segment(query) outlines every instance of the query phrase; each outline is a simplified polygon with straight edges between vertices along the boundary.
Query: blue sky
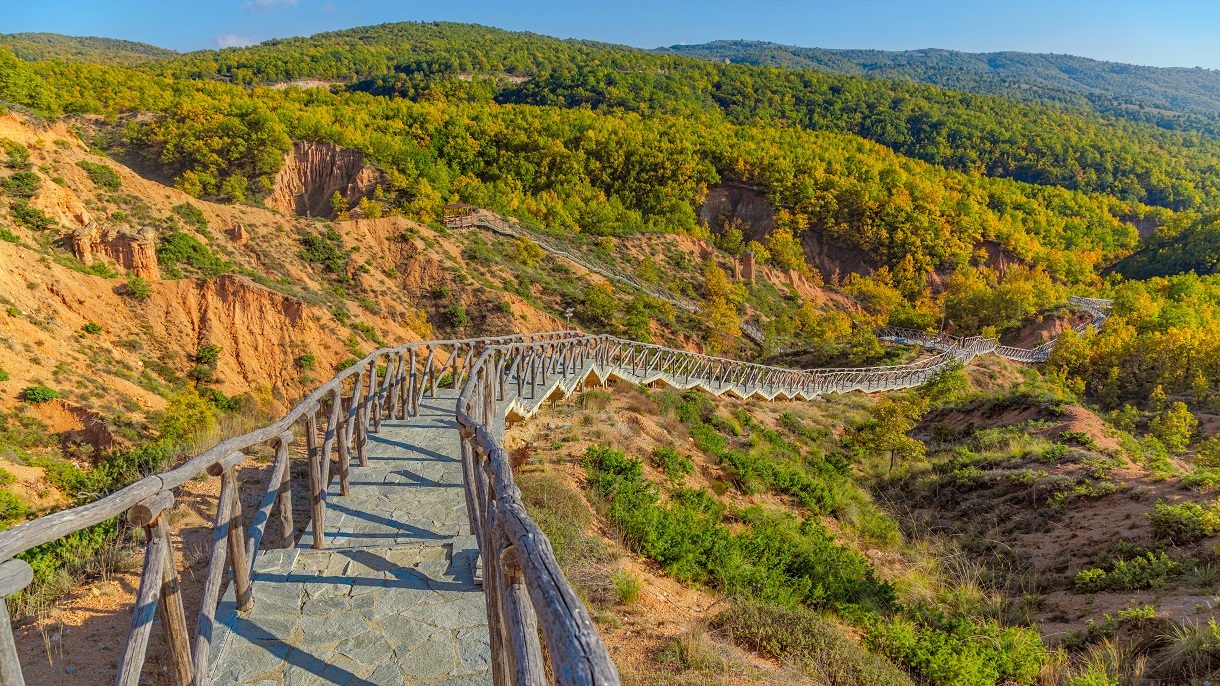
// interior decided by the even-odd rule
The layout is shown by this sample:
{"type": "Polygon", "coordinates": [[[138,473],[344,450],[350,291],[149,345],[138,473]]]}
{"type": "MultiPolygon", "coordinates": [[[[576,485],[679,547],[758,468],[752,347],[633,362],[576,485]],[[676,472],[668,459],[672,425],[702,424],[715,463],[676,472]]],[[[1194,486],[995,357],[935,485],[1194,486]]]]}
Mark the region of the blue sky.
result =
{"type": "Polygon", "coordinates": [[[934,47],[973,51],[1012,50],[1065,53],[1145,65],[1220,68],[1220,3],[1215,0],[1031,0],[996,2],[989,0],[941,0],[918,2],[891,0],[853,0],[790,2],[767,0],[642,1],[538,0],[527,2],[456,0],[426,2],[379,0],[75,0],[0,0],[0,32],[39,31],[124,38],[184,50],[241,45],[268,39],[395,21],[445,20],[477,23],[556,36],[594,39],[645,47],[745,38],[805,46],[840,48],[910,49],[934,47]]]}

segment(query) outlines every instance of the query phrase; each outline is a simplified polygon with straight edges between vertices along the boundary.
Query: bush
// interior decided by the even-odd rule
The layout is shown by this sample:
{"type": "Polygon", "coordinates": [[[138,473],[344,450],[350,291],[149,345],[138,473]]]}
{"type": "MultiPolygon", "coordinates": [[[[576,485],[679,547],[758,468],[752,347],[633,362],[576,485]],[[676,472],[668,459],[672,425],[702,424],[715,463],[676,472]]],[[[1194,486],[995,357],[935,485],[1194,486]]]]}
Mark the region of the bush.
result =
{"type": "Polygon", "coordinates": [[[192,384],[171,399],[157,424],[163,440],[168,443],[177,443],[213,429],[216,421],[211,405],[199,393],[192,384]]]}
{"type": "Polygon", "coordinates": [[[213,365],[217,363],[219,356],[223,349],[215,344],[210,344],[199,349],[195,356],[196,361],[201,364],[209,365],[213,365]]]}
{"type": "Polygon", "coordinates": [[[88,322],[83,326],[81,330],[86,334],[95,335],[101,333],[103,329],[100,325],[94,322],[88,322]]]}
{"type": "Polygon", "coordinates": [[[834,622],[809,609],[740,602],[712,618],[710,626],[739,646],[782,662],[792,664],[811,676],[818,676],[818,682],[834,686],[907,686],[913,683],[904,672],[882,657],[867,652],[834,622]]]}
{"type": "Polygon", "coordinates": [[[8,381],[10,378],[9,374],[2,369],[0,369],[0,382],[8,381]]]}
{"type": "Polygon", "coordinates": [[[23,399],[28,402],[37,404],[49,401],[60,397],[60,393],[46,386],[40,385],[26,387],[23,391],[23,399]]]}
{"type": "Polygon", "coordinates": [[[138,300],[145,300],[152,296],[152,289],[150,283],[144,279],[134,274],[128,276],[127,282],[122,291],[122,295],[138,300]]]}
{"type": "Polygon", "coordinates": [[[208,225],[206,218],[201,210],[192,204],[188,203],[183,203],[172,208],[172,212],[182,218],[187,224],[200,229],[206,229],[208,225]]]}
{"type": "Polygon", "coordinates": [[[313,371],[316,367],[316,356],[311,353],[305,353],[297,358],[296,362],[296,366],[303,371],[313,371]]]}
{"type": "Polygon", "coordinates": [[[628,546],[658,562],[667,573],[680,581],[710,584],[723,592],[788,606],[861,604],[867,607],[889,607],[894,601],[893,587],[875,579],[870,562],[862,554],[839,544],[816,518],[802,519],[783,513],[770,512],[756,506],[734,513],[743,526],[734,531],[724,524],[725,507],[705,490],[677,489],[669,503],[661,504],[657,486],[643,477],[642,463],[604,446],[588,446],[583,461],[594,494],[603,501],[609,519],[619,528],[628,546]]]}
{"type": "Polygon", "coordinates": [[[456,328],[463,328],[469,323],[469,319],[465,307],[458,303],[452,303],[448,309],[446,314],[451,325],[456,328]]]}
{"type": "Polygon", "coordinates": [[[1134,557],[1129,560],[1119,559],[1114,562],[1110,571],[1097,568],[1084,569],[1077,574],[1074,581],[1075,591],[1082,593],[1092,593],[1107,590],[1133,590],[1163,588],[1180,573],[1180,564],[1170,559],[1163,551],[1158,557],[1150,551],[1143,555],[1134,557]]]}
{"type": "Polygon", "coordinates": [[[641,590],[642,586],[640,579],[629,571],[620,568],[613,571],[611,575],[611,579],[618,601],[623,605],[631,605],[636,601],[641,590]]]}
{"type": "Polygon", "coordinates": [[[681,455],[671,447],[659,446],[654,449],[653,458],[656,466],[666,473],[673,482],[681,482],[685,476],[694,473],[694,463],[688,458],[681,455]]]}
{"type": "Polygon", "coordinates": [[[300,240],[302,247],[300,254],[301,259],[307,262],[322,264],[326,271],[339,274],[344,273],[350,259],[347,251],[343,249],[341,236],[332,228],[323,235],[307,233],[300,240]]]}
{"type": "Polygon", "coordinates": [[[40,178],[34,172],[28,171],[19,171],[0,181],[0,185],[6,193],[15,198],[24,199],[32,197],[38,190],[41,184],[40,178]]]}
{"type": "Polygon", "coordinates": [[[964,618],[947,619],[930,612],[917,620],[901,616],[886,620],[874,620],[867,626],[865,639],[869,647],[908,667],[912,674],[935,686],[992,686],[997,683],[1032,684],[1050,657],[1035,629],[1004,627],[993,619],[979,620],[964,618]]]}
{"type": "Polygon", "coordinates": [[[45,231],[58,226],[57,222],[40,210],[30,206],[24,201],[18,201],[10,206],[10,210],[13,220],[18,224],[32,231],[45,231]]]}
{"type": "Polygon", "coordinates": [[[111,192],[117,191],[121,185],[121,178],[115,170],[107,165],[103,164],[93,163],[85,160],[77,161],[77,165],[85,170],[91,181],[97,186],[111,192]]]}
{"type": "Polygon", "coordinates": [[[20,238],[15,234],[6,228],[0,228],[0,240],[12,243],[20,243],[20,238]]]}
{"type": "Polygon", "coordinates": [[[196,271],[205,278],[210,278],[233,271],[233,265],[214,254],[211,250],[192,235],[182,231],[174,231],[164,237],[156,251],[158,262],[171,278],[182,278],[183,274],[178,265],[185,265],[196,271]]]}
{"type": "Polygon", "coordinates": [[[1154,511],[1146,515],[1151,521],[1155,538],[1169,541],[1176,545],[1185,545],[1214,534],[1220,521],[1214,508],[1206,508],[1196,503],[1188,501],[1177,505],[1170,505],[1161,501],[1155,504],[1154,511]]]}

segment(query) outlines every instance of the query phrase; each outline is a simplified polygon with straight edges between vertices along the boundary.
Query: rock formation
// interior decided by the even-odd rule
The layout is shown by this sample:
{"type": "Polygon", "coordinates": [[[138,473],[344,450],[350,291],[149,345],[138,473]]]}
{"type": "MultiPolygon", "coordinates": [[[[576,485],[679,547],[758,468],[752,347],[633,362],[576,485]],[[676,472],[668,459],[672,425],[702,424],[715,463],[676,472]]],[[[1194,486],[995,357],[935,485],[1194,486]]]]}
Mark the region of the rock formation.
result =
{"type": "Polygon", "coordinates": [[[376,186],[386,184],[386,176],[382,171],[366,165],[364,155],[360,152],[333,144],[299,140],[285,157],[284,163],[275,179],[272,191],[264,203],[286,215],[316,216],[334,219],[336,215],[331,205],[331,197],[337,191],[346,199],[349,207],[353,206],[363,197],[371,196],[376,186]]]}
{"type": "Polygon", "coordinates": [[[64,240],[75,256],[87,265],[92,264],[99,256],[115,264],[123,270],[133,272],[138,276],[151,281],[160,280],[160,275],[156,255],[156,235],[154,230],[146,227],[138,230],[111,227],[92,221],[85,226],[73,230],[65,234],[64,240]]]}

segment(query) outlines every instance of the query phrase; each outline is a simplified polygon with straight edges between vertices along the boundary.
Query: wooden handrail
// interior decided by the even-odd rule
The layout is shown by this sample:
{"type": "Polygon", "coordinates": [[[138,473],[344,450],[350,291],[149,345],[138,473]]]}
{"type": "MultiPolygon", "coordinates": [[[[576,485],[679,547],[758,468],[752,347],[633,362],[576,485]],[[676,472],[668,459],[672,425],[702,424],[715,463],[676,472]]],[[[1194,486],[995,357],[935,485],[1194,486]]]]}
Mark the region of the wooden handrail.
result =
{"type": "MultiPolygon", "coordinates": [[[[428,393],[436,397],[439,378],[448,372],[453,387],[462,389],[456,404],[468,513],[483,559],[496,684],[541,684],[546,672],[538,631],[545,637],[550,670],[559,685],[618,684],[617,674],[584,606],[564,577],[545,535],[528,516],[495,428],[509,412],[528,418],[554,393],[569,395],[591,378],[604,382],[612,377],[643,383],[661,381],[677,387],[768,398],[811,398],[831,392],[892,390],[921,384],[950,364],[990,353],[1038,357],[1050,347],[1023,350],[1001,347],[989,338],[955,339],[935,356],[907,365],[801,371],[693,353],[630,340],[565,331],[495,337],[417,342],[377,350],[315,389],[275,423],[223,442],[167,472],[149,476],[94,502],[48,515],[0,533],[0,560],[127,512],[130,524],[144,526],[149,540],[130,633],[120,662],[119,683],[135,683],[142,667],[154,609],[160,606],[167,633],[172,677],[178,686],[207,686],[214,618],[228,566],[232,568],[237,606],[244,611],[252,607],[253,562],[263,542],[273,508],[277,508],[283,547],[294,544],[289,457],[297,424],[305,433],[314,547],[325,547],[326,492],[334,474],[340,477],[340,492],[345,494],[352,449],[364,466],[369,431],[379,431],[382,420],[416,417],[420,401],[428,393]],[[211,552],[193,645],[189,647],[172,545],[162,512],[173,503],[172,490],[204,472],[221,479],[211,552]],[[249,531],[243,527],[236,469],[251,448],[267,444],[276,455],[249,531]],[[327,415],[319,443],[318,416],[325,406],[327,415]],[[436,360],[443,347],[450,349],[443,361],[436,360]],[[338,459],[332,475],[331,455],[338,459]]],[[[0,686],[24,683],[7,620],[0,623],[0,686]]],[[[10,559],[0,563],[0,598],[19,591],[33,578],[24,562],[10,559]]],[[[1076,302],[1094,316],[1089,327],[1104,322],[1109,301],[1076,302]]]]}

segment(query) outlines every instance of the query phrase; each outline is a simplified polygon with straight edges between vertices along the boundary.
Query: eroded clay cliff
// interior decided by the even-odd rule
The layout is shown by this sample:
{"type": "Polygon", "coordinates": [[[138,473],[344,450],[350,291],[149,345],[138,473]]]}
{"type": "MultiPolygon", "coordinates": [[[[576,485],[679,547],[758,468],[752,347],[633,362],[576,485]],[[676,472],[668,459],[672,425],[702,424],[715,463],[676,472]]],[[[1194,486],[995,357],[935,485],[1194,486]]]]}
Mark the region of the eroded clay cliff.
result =
{"type": "Polygon", "coordinates": [[[330,143],[298,140],[286,155],[282,166],[275,178],[272,193],[265,199],[265,204],[287,215],[335,218],[336,214],[330,202],[336,190],[347,200],[349,207],[356,205],[362,197],[371,197],[376,186],[385,184],[386,178],[382,171],[367,165],[363,153],[330,143]]]}

